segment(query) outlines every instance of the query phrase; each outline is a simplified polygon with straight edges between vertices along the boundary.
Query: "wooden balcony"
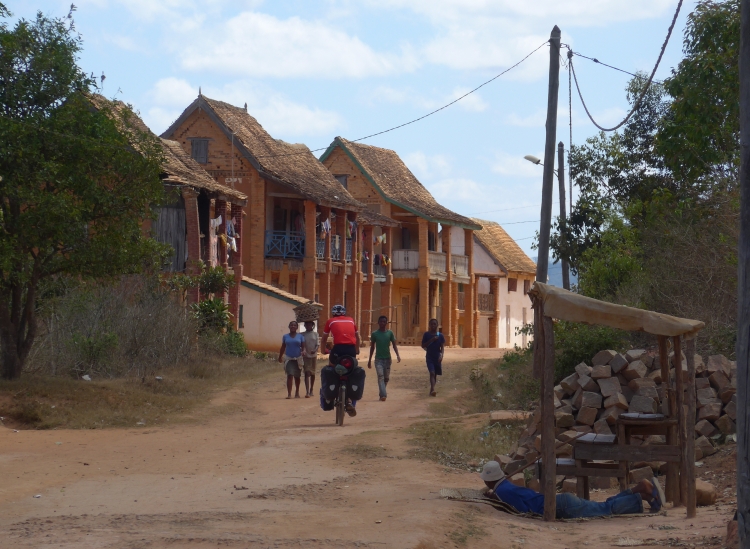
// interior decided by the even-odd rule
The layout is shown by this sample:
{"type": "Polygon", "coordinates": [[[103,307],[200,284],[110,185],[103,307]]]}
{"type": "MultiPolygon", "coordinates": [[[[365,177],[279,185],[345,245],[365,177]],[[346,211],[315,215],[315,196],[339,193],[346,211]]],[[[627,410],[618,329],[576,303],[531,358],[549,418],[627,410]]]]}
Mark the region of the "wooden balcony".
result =
{"type": "Polygon", "coordinates": [[[284,259],[291,258],[300,259],[304,257],[305,243],[305,237],[304,233],[298,232],[274,231],[266,231],[265,236],[265,258],[280,258],[284,259]]]}
{"type": "Polygon", "coordinates": [[[484,312],[489,312],[494,314],[495,310],[495,294],[478,293],[478,310],[484,312]]]}

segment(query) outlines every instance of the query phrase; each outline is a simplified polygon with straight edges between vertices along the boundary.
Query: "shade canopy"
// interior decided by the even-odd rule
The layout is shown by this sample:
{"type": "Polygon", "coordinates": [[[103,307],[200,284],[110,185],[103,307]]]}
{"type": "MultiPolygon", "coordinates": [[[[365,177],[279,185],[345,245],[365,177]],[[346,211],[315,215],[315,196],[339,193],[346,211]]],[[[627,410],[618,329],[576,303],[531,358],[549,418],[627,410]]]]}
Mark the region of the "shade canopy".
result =
{"type": "Polygon", "coordinates": [[[628,331],[642,331],[650,334],[664,336],[683,336],[687,339],[692,339],[706,325],[702,321],[680,318],[664,314],[626,306],[609,303],[584,296],[563,289],[538,282],[534,282],[529,294],[543,304],[543,315],[562,320],[607,326],[628,331]]]}

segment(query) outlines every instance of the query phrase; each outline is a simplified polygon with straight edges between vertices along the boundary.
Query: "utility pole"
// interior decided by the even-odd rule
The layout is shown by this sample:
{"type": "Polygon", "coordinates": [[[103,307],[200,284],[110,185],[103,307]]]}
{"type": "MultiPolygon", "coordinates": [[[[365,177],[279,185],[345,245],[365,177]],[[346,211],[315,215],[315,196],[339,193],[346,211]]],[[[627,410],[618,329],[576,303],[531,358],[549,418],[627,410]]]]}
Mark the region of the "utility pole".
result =
{"type": "Polygon", "coordinates": [[[538,253],[536,280],[546,284],[548,279],[549,243],[552,208],[553,182],[558,100],[559,80],[559,62],[561,35],[560,29],[555,25],[552,29],[549,42],[550,46],[550,59],[547,115],[542,197],[540,230],[539,234],[538,253]]]}
{"type": "MultiPolygon", "coordinates": [[[[558,144],[558,149],[557,153],[558,159],[558,172],[559,194],[560,215],[559,220],[559,229],[561,237],[566,234],[567,219],[566,218],[566,197],[565,182],[564,159],[564,145],[561,140],[558,144]]],[[[563,289],[570,290],[569,266],[567,259],[561,259],[562,277],[563,289]]]]}
{"type": "Polygon", "coordinates": [[[737,514],[740,549],[750,549],[750,364],[750,0],[741,0],[741,29],[739,63],[740,85],[740,133],[741,155],[740,184],[741,199],[740,206],[740,230],[738,256],[738,326],[736,350],[737,372],[737,514]]]}

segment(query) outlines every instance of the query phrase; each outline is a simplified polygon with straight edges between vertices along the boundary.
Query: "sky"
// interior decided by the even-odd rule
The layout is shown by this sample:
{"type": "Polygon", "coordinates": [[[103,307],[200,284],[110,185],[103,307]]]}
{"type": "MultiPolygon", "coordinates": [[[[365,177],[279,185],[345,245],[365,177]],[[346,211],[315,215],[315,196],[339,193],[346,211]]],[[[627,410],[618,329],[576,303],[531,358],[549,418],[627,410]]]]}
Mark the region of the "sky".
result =
{"type": "MultiPolygon", "coordinates": [[[[678,1],[674,0],[553,0],[318,0],[77,0],[74,20],[84,44],[79,64],[88,72],[105,76],[103,95],[131,103],[157,135],[166,129],[201,90],[204,95],[240,106],[247,102],[248,110],[273,137],[305,144],[312,149],[325,148],[337,135],[353,140],[417,118],[454,99],[508,68],[546,41],[555,23],[562,29],[562,41],[576,51],[631,72],[652,70],[678,1]]],[[[463,215],[499,222],[530,256],[540,216],[542,168],[523,159],[528,154],[543,158],[548,83],[549,49],[545,45],[518,67],[445,110],[412,125],[369,139],[365,143],[395,150],[440,203],[463,215]]],[[[587,105],[601,125],[618,123],[628,109],[624,88],[630,77],[579,57],[573,60],[587,105]]],[[[50,16],[66,16],[71,3],[51,0],[6,1],[15,18],[33,18],[38,10],[50,16]]],[[[656,78],[664,78],[679,63],[686,18],[696,2],[685,2],[656,78]]],[[[561,67],[557,137],[569,147],[568,71],[561,67]]],[[[579,144],[597,132],[575,95],[572,104],[573,144],[579,144]]],[[[553,212],[559,211],[556,187],[553,212]]]]}

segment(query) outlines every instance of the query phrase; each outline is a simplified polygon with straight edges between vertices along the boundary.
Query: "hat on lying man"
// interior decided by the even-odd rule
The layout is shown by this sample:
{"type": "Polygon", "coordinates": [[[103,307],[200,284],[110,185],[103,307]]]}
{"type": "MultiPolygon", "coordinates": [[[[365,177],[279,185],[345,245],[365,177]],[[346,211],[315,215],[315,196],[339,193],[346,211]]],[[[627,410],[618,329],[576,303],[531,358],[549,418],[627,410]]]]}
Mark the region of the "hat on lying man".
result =
{"type": "Polygon", "coordinates": [[[489,461],[484,465],[483,470],[480,475],[481,479],[488,482],[499,481],[505,478],[505,474],[502,469],[500,465],[497,461],[489,461]]]}

